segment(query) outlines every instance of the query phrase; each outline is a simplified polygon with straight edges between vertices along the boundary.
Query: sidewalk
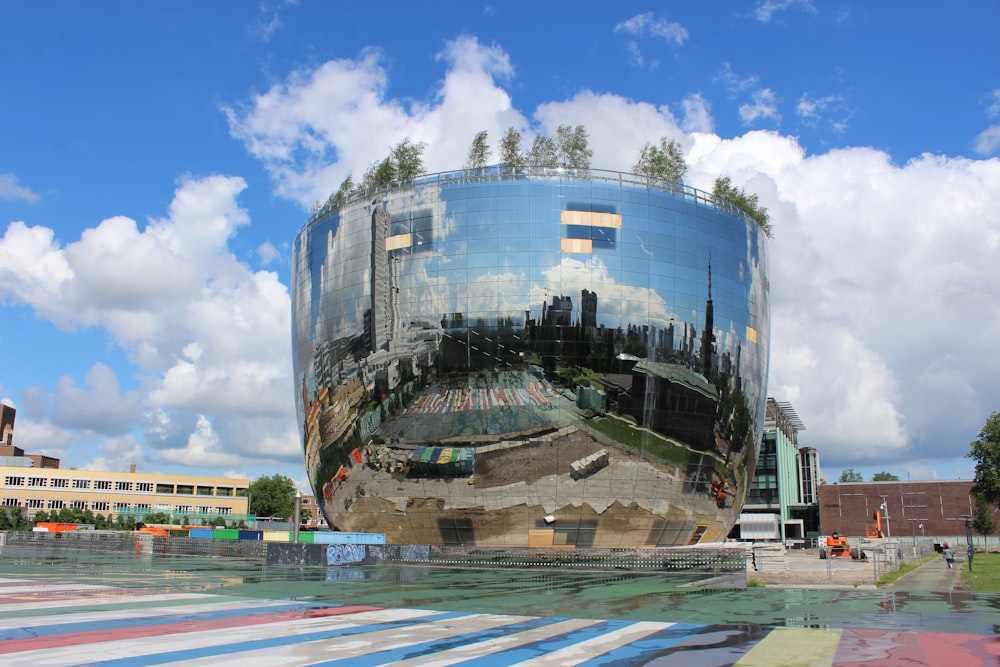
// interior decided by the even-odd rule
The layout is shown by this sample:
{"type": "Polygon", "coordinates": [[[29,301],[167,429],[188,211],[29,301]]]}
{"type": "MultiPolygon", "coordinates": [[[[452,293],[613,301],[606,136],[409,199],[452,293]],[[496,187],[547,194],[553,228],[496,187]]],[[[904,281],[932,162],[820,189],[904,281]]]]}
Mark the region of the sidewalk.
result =
{"type": "Polygon", "coordinates": [[[893,590],[906,591],[947,591],[954,590],[961,585],[961,571],[966,565],[966,560],[956,558],[953,568],[949,570],[944,559],[939,557],[924,564],[915,570],[904,575],[885,588],[893,590]]]}

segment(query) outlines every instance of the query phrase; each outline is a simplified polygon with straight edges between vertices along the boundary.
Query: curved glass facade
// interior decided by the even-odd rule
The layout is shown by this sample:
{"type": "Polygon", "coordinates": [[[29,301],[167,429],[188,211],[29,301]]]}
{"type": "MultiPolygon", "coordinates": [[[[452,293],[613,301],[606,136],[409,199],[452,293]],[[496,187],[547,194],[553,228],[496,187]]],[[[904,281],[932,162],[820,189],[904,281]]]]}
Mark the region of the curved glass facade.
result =
{"type": "Polygon", "coordinates": [[[681,545],[724,540],[740,512],[755,466],[765,408],[769,326],[766,235],[747,216],[703,192],[677,184],[651,184],[641,177],[613,172],[529,169],[510,174],[494,169],[428,176],[322,208],[301,230],[294,245],[292,301],[296,399],[308,475],[329,524],[339,530],[384,533],[388,543],[600,548],[681,545]]]}

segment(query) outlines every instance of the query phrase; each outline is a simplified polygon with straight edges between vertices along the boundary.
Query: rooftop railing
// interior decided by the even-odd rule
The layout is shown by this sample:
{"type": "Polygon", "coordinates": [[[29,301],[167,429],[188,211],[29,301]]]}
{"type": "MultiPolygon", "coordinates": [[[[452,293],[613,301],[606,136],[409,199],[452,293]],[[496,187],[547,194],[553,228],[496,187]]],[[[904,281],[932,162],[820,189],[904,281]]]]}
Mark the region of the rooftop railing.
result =
{"type": "Polygon", "coordinates": [[[314,207],[306,224],[310,224],[345,206],[356,202],[369,200],[391,190],[409,186],[414,187],[433,185],[444,185],[462,182],[468,183],[525,179],[570,180],[609,183],[619,186],[642,187],[653,189],[696,204],[714,208],[747,222],[757,224],[752,217],[734,204],[713,194],[682,183],[659,178],[630,173],[596,169],[579,169],[560,167],[509,167],[505,165],[493,165],[487,167],[425,174],[409,181],[397,181],[384,185],[368,188],[359,188],[337,201],[329,200],[325,203],[314,207]]]}

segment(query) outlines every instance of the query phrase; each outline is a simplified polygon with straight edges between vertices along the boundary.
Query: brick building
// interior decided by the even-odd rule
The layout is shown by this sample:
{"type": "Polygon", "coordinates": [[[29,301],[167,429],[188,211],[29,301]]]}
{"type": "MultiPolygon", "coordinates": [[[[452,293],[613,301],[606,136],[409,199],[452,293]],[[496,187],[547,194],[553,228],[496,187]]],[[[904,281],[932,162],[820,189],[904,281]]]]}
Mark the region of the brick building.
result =
{"type": "MultiPolygon", "coordinates": [[[[967,533],[963,515],[975,517],[976,508],[975,498],[970,494],[973,480],[953,480],[949,481],[910,481],[842,483],[819,486],[820,531],[827,535],[835,531],[848,536],[865,536],[867,527],[873,522],[876,511],[880,511],[883,534],[888,537],[906,538],[963,536],[967,533]]],[[[1000,513],[994,507],[993,518],[1000,526],[1000,513]]]]}

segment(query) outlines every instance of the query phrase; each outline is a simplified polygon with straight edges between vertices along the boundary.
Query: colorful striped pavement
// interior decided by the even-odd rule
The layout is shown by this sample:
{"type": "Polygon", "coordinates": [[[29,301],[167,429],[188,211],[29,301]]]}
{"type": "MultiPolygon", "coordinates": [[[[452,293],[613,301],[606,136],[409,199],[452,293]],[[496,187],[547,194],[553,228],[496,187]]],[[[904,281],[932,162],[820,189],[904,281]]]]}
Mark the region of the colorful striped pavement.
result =
{"type": "Polygon", "coordinates": [[[97,665],[132,667],[143,665],[421,665],[473,665],[505,667],[512,665],[685,665],[736,665],[740,667],[786,665],[830,666],[835,665],[945,665],[952,667],[995,665],[1000,661],[1000,639],[995,635],[889,630],[789,628],[765,628],[625,620],[583,619],[443,611],[259,599],[200,592],[167,592],[154,587],[136,588],[0,577],[0,666],[97,665]]]}

